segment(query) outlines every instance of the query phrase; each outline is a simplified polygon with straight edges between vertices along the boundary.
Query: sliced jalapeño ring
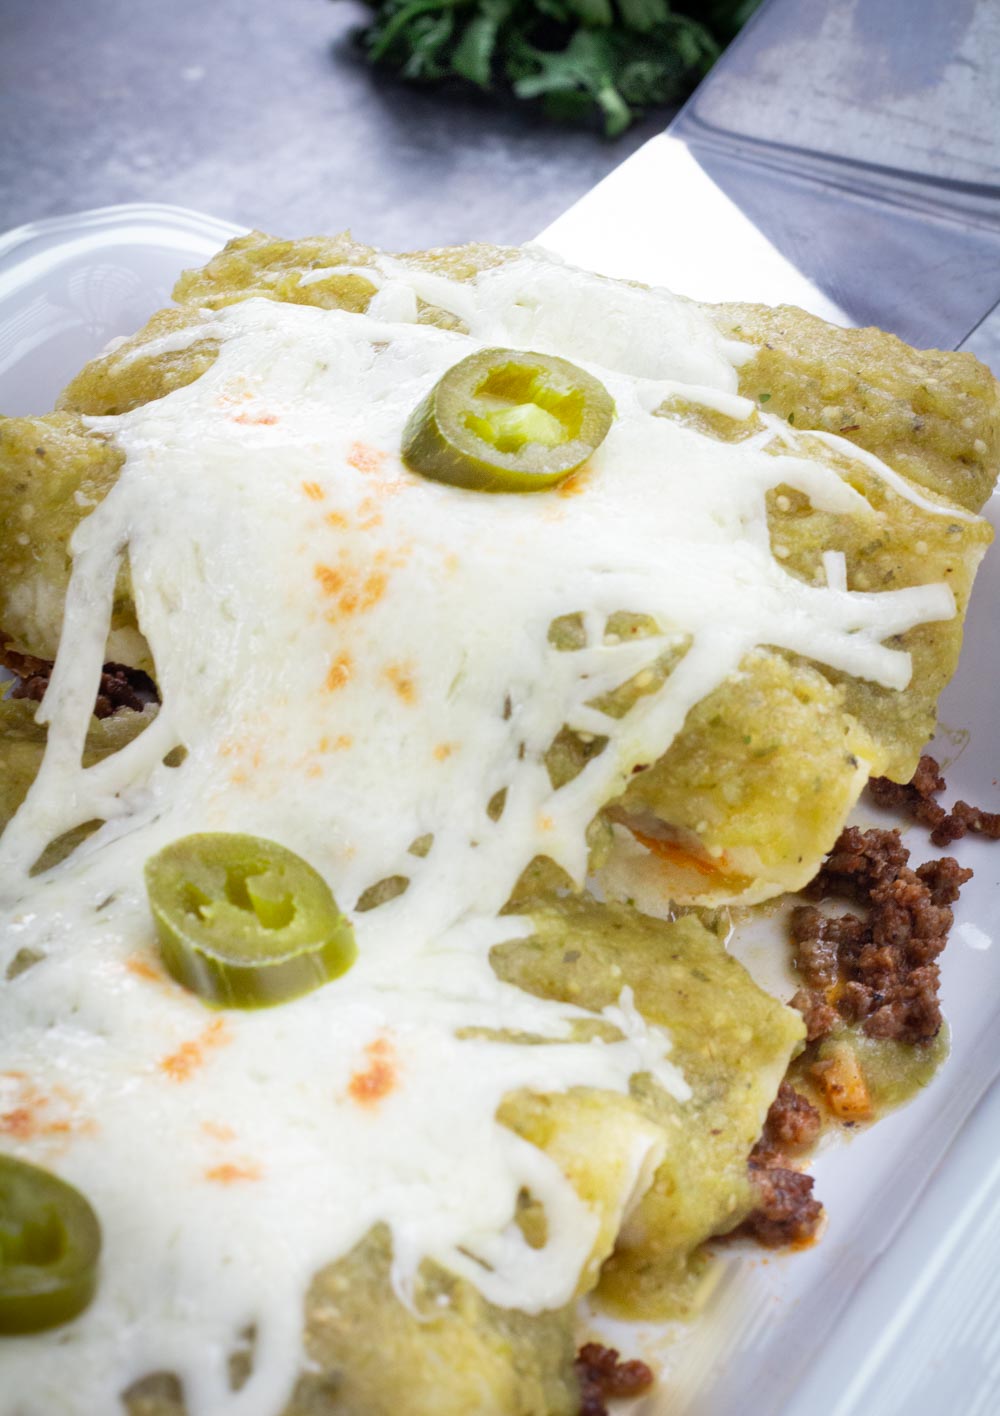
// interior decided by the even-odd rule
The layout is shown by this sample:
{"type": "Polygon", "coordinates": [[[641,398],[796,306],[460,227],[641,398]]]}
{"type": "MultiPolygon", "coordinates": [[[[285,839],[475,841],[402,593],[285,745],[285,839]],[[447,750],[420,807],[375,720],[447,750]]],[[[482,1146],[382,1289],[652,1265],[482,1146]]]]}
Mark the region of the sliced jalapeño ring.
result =
{"type": "Polygon", "coordinates": [[[323,877],[302,858],[277,843],[245,834],[205,833],[180,838],[146,861],[146,884],[164,965],[175,979],[209,1003],[222,1007],[253,1008],[275,1005],[307,993],[345,973],[356,957],[354,933],[323,877]]]}
{"type": "Polygon", "coordinates": [[[96,1289],[101,1236],[100,1225],[90,1204],[77,1189],[45,1170],[8,1155],[0,1155],[0,1335],[30,1334],[72,1321],[90,1304],[96,1289]]]}
{"type": "Polygon", "coordinates": [[[412,413],[403,432],[402,457],[409,469],[426,477],[465,489],[497,493],[534,492],[552,487],[582,465],[604,441],[614,417],[614,403],[608,391],[596,377],[565,359],[541,353],[495,348],[477,352],[449,368],[412,413]]]}

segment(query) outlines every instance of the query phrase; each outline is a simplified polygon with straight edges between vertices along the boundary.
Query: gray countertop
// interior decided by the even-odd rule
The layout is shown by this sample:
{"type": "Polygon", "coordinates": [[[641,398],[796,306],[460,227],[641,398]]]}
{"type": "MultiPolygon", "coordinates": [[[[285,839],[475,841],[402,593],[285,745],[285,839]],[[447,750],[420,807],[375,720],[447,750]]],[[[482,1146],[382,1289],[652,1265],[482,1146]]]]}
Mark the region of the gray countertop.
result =
{"type": "Polygon", "coordinates": [[[528,240],[668,121],[668,112],[649,118],[616,143],[483,100],[417,90],[369,70],[352,50],[350,34],[367,12],[352,0],[0,0],[0,229],[41,217],[115,203],[148,200],[187,206],[289,236],[351,227],[359,239],[397,250],[480,238],[502,242],[528,240]]]}

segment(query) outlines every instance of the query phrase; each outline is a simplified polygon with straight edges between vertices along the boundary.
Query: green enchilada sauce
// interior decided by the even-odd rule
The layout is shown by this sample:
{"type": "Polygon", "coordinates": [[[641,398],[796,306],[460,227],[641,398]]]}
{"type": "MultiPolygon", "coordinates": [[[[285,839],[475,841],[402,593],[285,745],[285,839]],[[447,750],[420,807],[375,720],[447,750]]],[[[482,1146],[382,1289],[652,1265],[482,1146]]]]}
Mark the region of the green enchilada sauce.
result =
{"type": "Polygon", "coordinates": [[[947,1025],[943,1025],[937,1036],[926,1042],[908,1042],[890,1038],[874,1038],[866,1036],[860,1027],[840,1025],[826,1038],[809,1046],[791,1065],[788,1081],[824,1111],[830,1111],[822,1081],[824,1067],[837,1055],[838,1049],[849,1048],[858,1066],[870,1103],[868,1114],[857,1117],[858,1122],[873,1122],[909,1101],[931,1081],[949,1054],[950,1037],[947,1025]]]}
{"type": "MultiPolygon", "coordinates": [[[[800,1047],[805,1027],[797,1015],[759,988],[716,936],[691,915],[666,923],[623,906],[571,898],[522,906],[532,917],[534,936],[495,947],[490,958],[498,976],[533,993],[597,1011],[619,1001],[623,987],[632,988],[636,1008],[647,1021],[664,1026],[673,1042],[670,1060],[680,1069],[693,1092],[689,1101],[679,1102],[645,1073],[633,1078],[630,1099],[598,1094],[610,1118],[629,1105],[664,1131],[665,1153],[650,1188],[625,1218],[614,1252],[604,1265],[596,1296],[612,1313],[629,1319],[660,1320],[693,1315],[705,1293],[711,1265],[701,1246],[707,1238],[733,1229],[754,1206],[746,1162],[792,1054],[800,1047]]],[[[545,1147],[546,1129],[559,1125],[561,1114],[590,1103],[586,1092],[577,1090],[557,1097],[510,1097],[501,1109],[501,1119],[528,1139],[545,1147]]],[[[602,1144],[599,1109],[588,1121],[594,1151],[602,1144]]]]}

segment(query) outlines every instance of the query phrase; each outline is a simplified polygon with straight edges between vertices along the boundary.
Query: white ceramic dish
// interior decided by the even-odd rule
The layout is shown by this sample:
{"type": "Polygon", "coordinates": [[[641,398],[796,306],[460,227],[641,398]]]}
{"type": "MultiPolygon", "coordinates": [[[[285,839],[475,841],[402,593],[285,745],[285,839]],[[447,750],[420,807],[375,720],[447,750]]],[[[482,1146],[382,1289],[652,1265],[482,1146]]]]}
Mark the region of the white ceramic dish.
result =
{"type": "MultiPolygon", "coordinates": [[[[700,1323],[681,1331],[617,1331],[631,1352],[663,1360],[662,1384],[641,1407],[646,1416],[914,1416],[993,1416],[1000,1407],[1000,1090],[991,1086],[1000,1071],[1000,942],[1000,846],[964,840],[954,852],[977,872],[957,907],[957,928],[943,962],[945,1008],[953,1030],[953,1054],[932,1086],[907,1107],[850,1143],[827,1146],[813,1168],[830,1223],[821,1243],[805,1253],[779,1257],[732,1251],[720,1263],[719,1280],[700,1323]]],[[[164,206],[134,205],[41,222],[0,237],[0,408],[7,413],[44,412],[67,379],[111,337],[131,332],[169,297],[170,286],[182,267],[201,263],[238,229],[198,214],[164,206]]],[[[1000,729],[996,707],[1000,653],[1000,551],[988,556],[976,588],[961,670],[942,701],[939,749],[953,794],[1000,811],[1000,729]]],[[[756,973],[774,979],[782,953],[772,931],[739,942],[739,950],[756,973]]],[[[913,830],[907,840],[918,859],[932,854],[922,831],[913,830]]],[[[643,273],[670,284],[670,271],[643,273]]],[[[556,229],[573,234],[564,217],[556,229]]]]}

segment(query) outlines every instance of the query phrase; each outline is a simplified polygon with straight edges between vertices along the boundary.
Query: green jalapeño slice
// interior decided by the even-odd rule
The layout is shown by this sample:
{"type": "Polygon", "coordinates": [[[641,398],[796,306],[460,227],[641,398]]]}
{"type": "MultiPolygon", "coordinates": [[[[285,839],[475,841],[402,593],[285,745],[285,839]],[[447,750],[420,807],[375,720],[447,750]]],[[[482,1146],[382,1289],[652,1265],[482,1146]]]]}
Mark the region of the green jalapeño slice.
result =
{"type": "Polygon", "coordinates": [[[602,383],[586,371],[561,358],[545,354],[504,349],[487,349],[472,355],[450,368],[412,413],[403,432],[402,457],[409,469],[432,479],[463,488],[494,493],[532,492],[552,487],[585,462],[605,439],[614,415],[613,399],[602,383]]]}
{"type": "Polygon", "coordinates": [[[6,1155],[0,1155],[0,1334],[11,1335],[38,1332],[71,1321],[88,1306],[95,1292],[101,1239],[100,1225],[89,1203],[78,1191],[49,1172],[6,1155]]]}
{"type": "Polygon", "coordinates": [[[164,964],[174,978],[208,1002],[221,1007],[252,1008],[275,1005],[306,993],[345,973],[356,957],[354,933],[323,878],[301,858],[275,842],[243,834],[205,833],[178,839],[145,863],[146,884],[164,964]]]}

